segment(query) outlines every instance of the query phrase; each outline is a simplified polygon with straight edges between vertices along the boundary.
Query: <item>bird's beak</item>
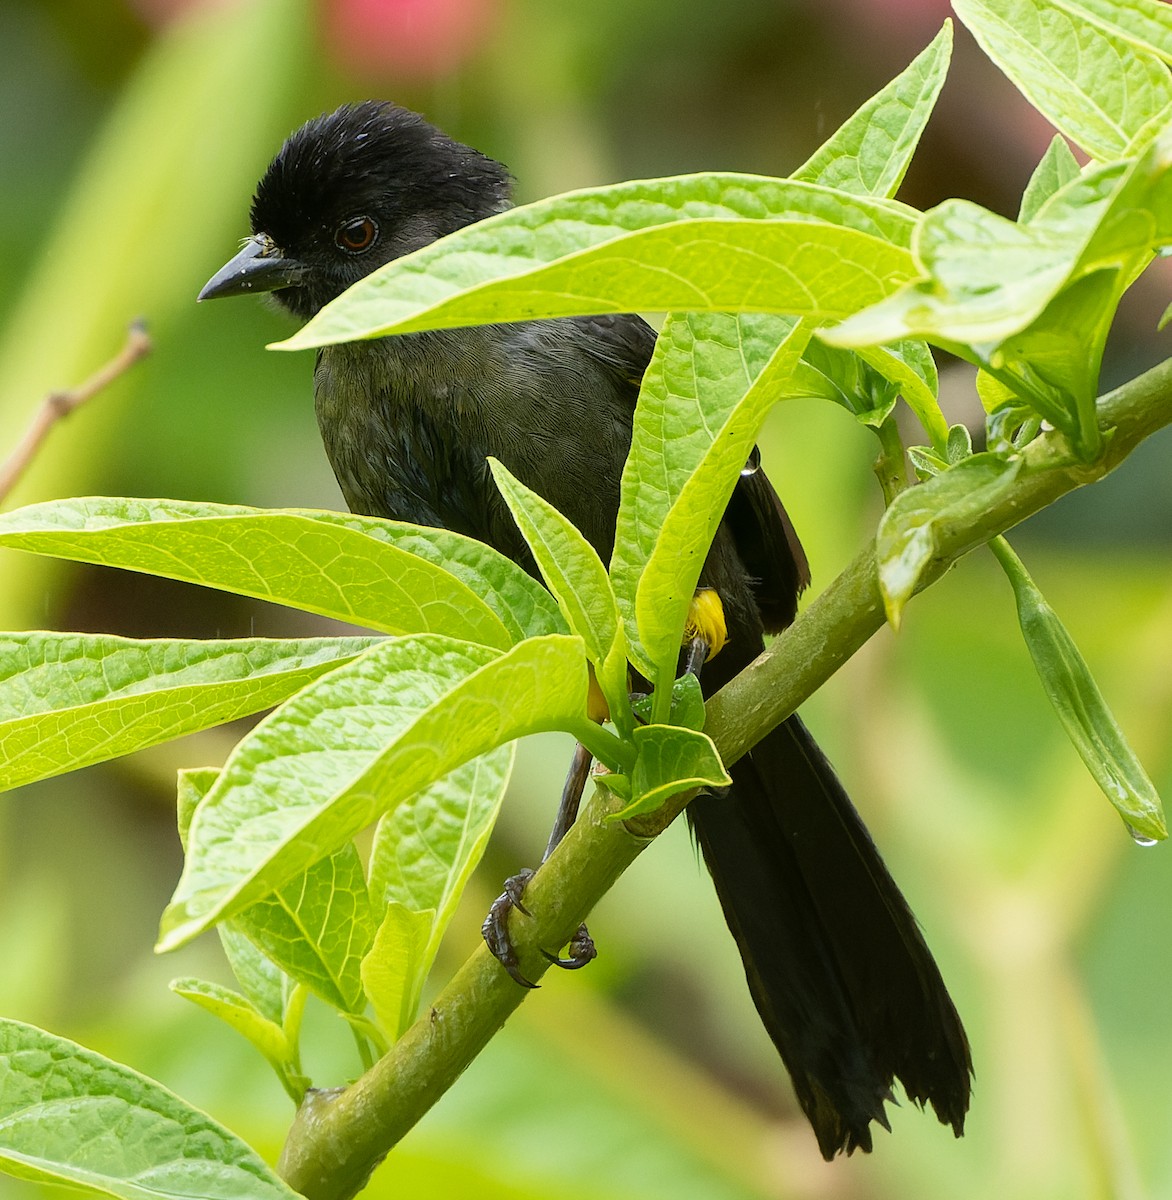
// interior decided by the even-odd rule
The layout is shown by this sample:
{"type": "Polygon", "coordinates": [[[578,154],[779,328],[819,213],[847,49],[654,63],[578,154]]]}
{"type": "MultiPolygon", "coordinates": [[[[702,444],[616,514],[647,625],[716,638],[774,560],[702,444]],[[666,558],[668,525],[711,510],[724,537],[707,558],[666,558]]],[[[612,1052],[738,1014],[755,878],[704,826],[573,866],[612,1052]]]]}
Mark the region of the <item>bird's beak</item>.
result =
{"type": "Polygon", "coordinates": [[[207,282],[197,297],[198,301],[242,294],[269,292],[297,284],[304,276],[304,267],[295,260],[284,258],[268,237],[257,235],[249,239],[240,251],[207,282]]]}

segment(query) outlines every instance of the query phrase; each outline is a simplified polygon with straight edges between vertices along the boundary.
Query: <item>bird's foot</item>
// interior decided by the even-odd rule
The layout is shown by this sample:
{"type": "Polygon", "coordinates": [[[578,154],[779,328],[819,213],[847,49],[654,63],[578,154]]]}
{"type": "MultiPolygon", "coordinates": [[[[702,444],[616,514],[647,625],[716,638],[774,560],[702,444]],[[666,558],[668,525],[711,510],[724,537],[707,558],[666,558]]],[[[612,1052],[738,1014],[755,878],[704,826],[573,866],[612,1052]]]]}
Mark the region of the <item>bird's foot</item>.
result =
{"type": "Polygon", "coordinates": [[[596,958],[598,953],[596,946],[588,931],[587,926],[583,923],[578,928],[568,944],[569,956],[561,957],[542,949],[541,952],[550,963],[564,969],[571,970],[580,969],[596,958]]]}
{"type": "Polygon", "coordinates": [[[534,873],[531,869],[525,869],[506,880],[503,893],[493,902],[480,930],[488,948],[518,985],[527,988],[538,987],[521,973],[516,950],[508,930],[508,919],[510,911],[514,909],[527,916],[531,915],[522,900],[524,889],[534,873]]]}
{"type": "MultiPolygon", "coordinates": [[[[503,893],[493,902],[482,926],[482,935],[490,951],[519,986],[530,989],[540,986],[525,977],[521,971],[516,949],[508,929],[509,912],[514,909],[526,916],[531,916],[522,899],[526,886],[535,873],[529,869],[524,869],[506,880],[503,893]]],[[[569,944],[569,955],[564,958],[542,949],[542,953],[550,963],[565,969],[579,969],[597,957],[597,950],[584,923],[576,931],[569,944]]]]}

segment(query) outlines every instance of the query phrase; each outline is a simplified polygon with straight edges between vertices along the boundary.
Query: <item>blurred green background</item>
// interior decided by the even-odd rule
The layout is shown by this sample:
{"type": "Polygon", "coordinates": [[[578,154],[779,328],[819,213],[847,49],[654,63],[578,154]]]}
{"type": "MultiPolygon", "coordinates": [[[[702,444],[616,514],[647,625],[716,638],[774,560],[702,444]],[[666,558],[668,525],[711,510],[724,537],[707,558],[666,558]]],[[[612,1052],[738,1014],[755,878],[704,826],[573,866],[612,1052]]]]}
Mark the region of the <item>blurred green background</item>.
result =
{"type": "MultiPolygon", "coordinates": [[[[972,1036],[978,1076],[968,1135],[962,1141],[905,1105],[871,1156],[823,1165],[748,999],[733,946],[683,827],[671,830],[624,878],[590,921],[603,955],[587,972],[556,973],[374,1178],[371,1196],[609,1200],[998,1196],[999,1200],[1172,1195],[1172,870],[1168,847],[1136,849],[1058,731],[1019,640],[1008,587],[988,555],[976,554],[911,607],[898,638],[884,631],[806,709],[923,923],[972,1036]]],[[[307,356],[264,353],[290,326],[260,301],[196,307],[193,296],[244,235],[252,186],[282,138],[309,116],[368,94],[397,99],[510,165],[521,200],[613,179],[717,168],[785,174],[934,35],[948,9],[937,0],[603,0],[581,5],[541,0],[1,0],[0,42],[0,455],[14,442],[45,392],[77,383],[118,349],[132,317],[148,318],[155,353],[55,434],[9,505],[93,492],[269,505],[343,507],[316,437],[307,356]]],[[[153,1075],[275,1156],[292,1113],[276,1079],[236,1035],[166,991],[171,976],[226,977],[213,938],[165,961],[150,953],[158,915],[179,872],[172,803],[175,768],[222,762],[233,731],[220,731],[7,795],[0,808],[0,1012],[70,1036],[153,1075]]],[[[1090,660],[1119,718],[1166,795],[1172,775],[1166,732],[1172,712],[1172,485],[1166,436],[1146,445],[1115,477],[1030,522],[1013,539],[1090,660]]],[[[280,635],[322,627],[308,618],[246,600],[103,569],[79,569],[5,552],[0,558],[0,625],[184,636],[280,635]]],[[[960,30],[951,77],[902,197],[921,207],[961,194],[1010,215],[1050,132],[960,30]]],[[[863,542],[879,513],[869,434],[831,405],[792,402],[771,417],[763,453],[824,585],[863,542]]],[[[480,920],[502,877],[540,855],[569,746],[549,737],[524,746],[503,821],[438,965],[441,978],[475,943],[480,920]]],[[[1111,384],[1168,353],[1154,332],[1168,275],[1142,280],[1124,305],[1105,372],[1111,384]]],[[[307,1061],[318,1084],[340,1083],[359,1069],[341,1024],[320,1010],[311,1016],[307,1061]]],[[[968,372],[944,368],[944,401],[953,419],[979,419],[968,372]]],[[[0,1178],[0,1196],[33,1196],[39,1189],[0,1178]]]]}

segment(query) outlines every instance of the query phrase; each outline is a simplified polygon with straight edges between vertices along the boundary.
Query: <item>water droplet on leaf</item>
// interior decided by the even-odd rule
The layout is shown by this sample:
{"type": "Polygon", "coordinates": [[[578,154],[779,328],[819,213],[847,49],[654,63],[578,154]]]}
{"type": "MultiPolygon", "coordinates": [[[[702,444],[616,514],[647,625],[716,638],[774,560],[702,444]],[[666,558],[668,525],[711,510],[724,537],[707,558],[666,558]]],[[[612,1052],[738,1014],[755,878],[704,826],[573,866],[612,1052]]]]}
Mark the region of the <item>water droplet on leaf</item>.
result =
{"type": "Polygon", "coordinates": [[[1125,826],[1135,844],[1142,847],[1148,847],[1156,845],[1158,840],[1143,833],[1131,825],[1125,822],[1125,826]]]}

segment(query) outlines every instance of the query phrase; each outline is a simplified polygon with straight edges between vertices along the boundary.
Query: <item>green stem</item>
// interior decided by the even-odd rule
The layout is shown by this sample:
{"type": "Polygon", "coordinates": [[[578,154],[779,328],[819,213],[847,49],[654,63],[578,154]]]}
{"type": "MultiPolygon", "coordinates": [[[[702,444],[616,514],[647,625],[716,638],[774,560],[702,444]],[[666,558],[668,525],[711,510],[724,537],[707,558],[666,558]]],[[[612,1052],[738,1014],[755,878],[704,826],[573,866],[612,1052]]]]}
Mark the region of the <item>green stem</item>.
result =
{"type": "Polygon", "coordinates": [[[670,723],[672,692],[675,680],[674,674],[666,670],[660,670],[654,682],[652,697],[652,711],[651,724],[665,724],[670,723]]]}
{"type": "Polygon", "coordinates": [[[612,701],[608,696],[608,702],[611,722],[619,739],[625,743],[630,741],[636,725],[629,695],[625,694],[621,697],[615,697],[612,701]]]}
{"type": "Polygon", "coordinates": [[[1024,569],[1023,565],[1004,537],[999,535],[989,540],[988,547],[1009,577],[1012,582],[1016,573],[1024,569]]]}
{"type": "MultiPolygon", "coordinates": [[[[833,583],[750,666],[708,702],[705,730],[714,740],[726,765],[735,761],[808,698],[886,622],[871,546],[867,546],[833,583]]],[[[958,559],[1079,487],[1098,481],[1117,467],[1143,440],[1172,422],[1172,358],[1108,394],[1099,403],[1100,428],[1111,431],[1101,458],[1091,465],[1072,460],[1064,435],[1054,430],[1034,440],[1022,453],[1023,467],[1014,486],[994,504],[940,531],[935,558],[922,576],[917,592],[937,581],[958,559]]]]}
{"type": "Polygon", "coordinates": [[[297,1072],[301,1072],[300,1043],[300,1031],[305,1008],[309,993],[306,985],[298,983],[292,988],[285,1009],[283,1027],[294,1054],[292,1065],[297,1072]]]}
{"type": "Polygon", "coordinates": [[[566,730],[574,735],[581,744],[587,748],[596,759],[611,769],[623,773],[627,772],[633,767],[635,753],[631,744],[588,718],[584,718],[566,730]]]}
{"type": "Polygon", "coordinates": [[[885,506],[889,506],[898,494],[909,486],[907,474],[905,450],[895,417],[891,414],[875,429],[880,442],[880,452],[872,467],[883,491],[885,506]]]}
{"type": "Polygon", "coordinates": [[[305,1086],[302,1076],[287,1063],[273,1063],[274,1069],[282,1086],[293,1102],[295,1106],[301,1106],[305,1096],[305,1086]]]}
{"type": "Polygon", "coordinates": [[[351,1029],[362,1066],[364,1071],[368,1071],[374,1064],[375,1056],[372,1052],[370,1042],[363,1032],[355,1025],[351,1024],[351,1029]]]}
{"type": "Polygon", "coordinates": [[[300,1030],[306,1002],[308,997],[308,990],[304,984],[297,984],[292,990],[287,1001],[282,1026],[290,1051],[290,1061],[274,1065],[283,1086],[298,1107],[303,1103],[308,1082],[302,1072],[300,1049],[300,1030]]]}
{"type": "Polygon", "coordinates": [[[629,742],[635,725],[634,717],[631,708],[628,685],[628,667],[625,638],[620,638],[619,650],[611,656],[617,661],[613,669],[610,660],[596,668],[596,676],[609,710],[610,721],[620,739],[629,742]]]}
{"type": "MultiPolygon", "coordinates": [[[[287,1182],[310,1200],[349,1200],[363,1187],[371,1172],[466,1068],[530,991],[518,987],[482,945],[474,952],[424,1014],[374,1067],[349,1087],[334,1093],[311,1093],[299,1111],[281,1156],[280,1171],[287,1182]]],[[[734,762],[797,708],[885,623],[872,549],[869,545],[760,657],[708,702],[707,730],[726,764],[734,762]]],[[[1023,468],[1013,488],[994,505],[941,531],[937,552],[921,586],[934,582],[959,558],[1074,489],[1107,475],[1146,437],[1172,422],[1172,359],[1109,394],[1099,404],[1100,428],[1114,430],[1100,459],[1092,464],[1072,463],[1063,437],[1052,433],[1039,437],[1023,453],[1023,468]]],[[[534,916],[514,930],[521,970],[535,982],[549,966],[536,947],[563,945],[601,897],[658,832],[680,814],[690,795],[676,796],[657,814],[626,823],[606,820],[622,803],[601,789],[558,848],[532,879],[525,894],[534,916]]]]}
{"type": "Polygon", "coordinates": [[[343,1011],[341,1015],[351,1028],[364,1069],[369,1069],[373,1062],[387,1053],[390,1048],[390,1044],[379,1028],[365,1016],[343,1011]]]}

